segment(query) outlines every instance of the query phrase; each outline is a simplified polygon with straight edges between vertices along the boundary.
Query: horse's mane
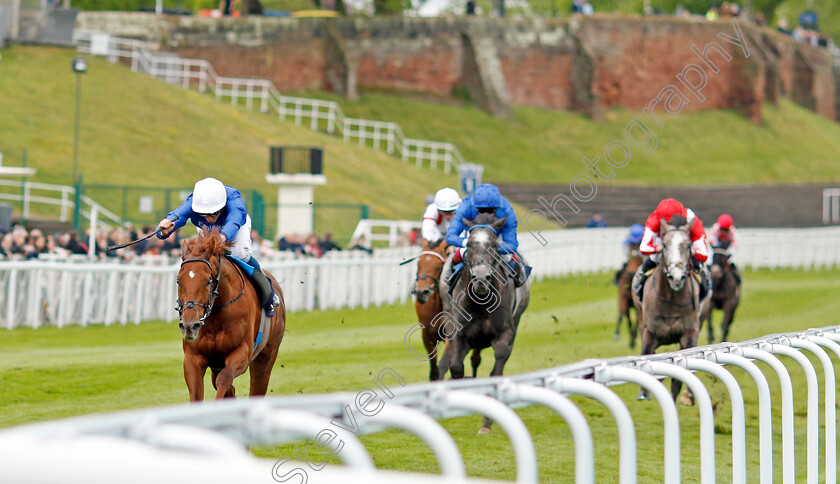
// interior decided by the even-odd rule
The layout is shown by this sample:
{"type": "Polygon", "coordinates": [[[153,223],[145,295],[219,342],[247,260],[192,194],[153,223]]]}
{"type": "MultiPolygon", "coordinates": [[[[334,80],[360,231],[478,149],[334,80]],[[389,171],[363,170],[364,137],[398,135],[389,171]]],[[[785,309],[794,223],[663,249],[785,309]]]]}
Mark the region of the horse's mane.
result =
{"type": "Polygon", "coordinates": [[[182,256],[184,259],[196,257],[201,257],[207,259],[211,257],[223,255],[225,250],[232,245],[232,241],[223,241],[218,227],[214,227],[211,231],[202,230],[199,236],[186,240],[182,241],[182,256]]]}
{"type": "Polygon", "coordinates": [[[687,221],[685,217],[681,215],[673,215],[670,220],[669,225],[676,227],[680,227],[685,224],[686,224],[687,221]]]}
{"type": "Polygon", "coordinates": [[[474,219],[475,224],[482,225],[489,225],[498,220],[494,214],[486,213],[481,213],[476,216],[475,221],[474,219]]]}

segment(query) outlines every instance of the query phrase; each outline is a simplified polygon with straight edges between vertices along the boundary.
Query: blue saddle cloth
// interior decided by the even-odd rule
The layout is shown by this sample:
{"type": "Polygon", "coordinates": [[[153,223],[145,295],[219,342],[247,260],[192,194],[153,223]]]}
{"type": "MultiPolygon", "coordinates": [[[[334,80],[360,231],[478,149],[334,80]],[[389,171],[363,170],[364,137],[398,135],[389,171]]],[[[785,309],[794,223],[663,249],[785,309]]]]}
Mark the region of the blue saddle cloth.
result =
{"type": "MultiPolygon", "coordinates": [[[[251,278],[253,275],[255,269],[244,261],[231,255],[227,255],[227,258],[238,266],[251,278]]],[[[256,353],[256,350],[263,337],[264,332],[266,323],[265,311],[262,311],[260,329],[255,339],[253,351],[256,353]]]]}

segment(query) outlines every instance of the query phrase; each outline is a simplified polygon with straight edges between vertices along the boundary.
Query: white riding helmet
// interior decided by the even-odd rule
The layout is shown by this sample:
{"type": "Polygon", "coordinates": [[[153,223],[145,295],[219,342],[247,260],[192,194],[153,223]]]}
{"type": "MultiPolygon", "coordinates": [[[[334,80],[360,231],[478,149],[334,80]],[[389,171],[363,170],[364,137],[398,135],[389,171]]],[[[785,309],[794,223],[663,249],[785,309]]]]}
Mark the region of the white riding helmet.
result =
{"type": "Polygon", "coordinates": [[[211,214],[220,210],[226,205],[227,193],[224,184],[220,181],[214,178],[206,178],[196,182],[193,193],[192,210],[199,214],[211,214]]]}
{"type": "Polygon", "coordinates": [[[434,206],[440,211],[452,211],[456,210],[462,201],[457,191],[451,188],[443,188],[437,192],[434,198],[434,206]]]}

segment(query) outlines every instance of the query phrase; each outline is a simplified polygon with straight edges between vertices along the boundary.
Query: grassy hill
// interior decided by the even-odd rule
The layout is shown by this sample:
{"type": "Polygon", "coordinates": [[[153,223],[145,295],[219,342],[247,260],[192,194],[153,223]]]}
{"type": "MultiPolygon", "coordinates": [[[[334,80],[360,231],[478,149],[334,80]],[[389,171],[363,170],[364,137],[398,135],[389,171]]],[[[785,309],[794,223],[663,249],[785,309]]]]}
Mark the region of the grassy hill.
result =
{"type": "MultiPolygon", "coordinates": [[[[89,72],[83,75],[80,167],[85,183],[190,188],[197,179],[212,175],[245,191],[257,189],[269,203],[276,199],[274,187],[265,182],[269,145],[323,146],[328,186],[316,188],[316,203],[351,204],[350,208],[321,208],[316,211],[316,230],[333,230],[344,240],[359,218],[358,204],[369,204],[371,218],[419,218],[425,196],[442,186],[456,184],[455,177],[405,164],[380,152],[344,143],[339,139],[215,100],[210,96],[174,87],[100,59],[91,59],[89,72]]],[[[704,111],[668,117],[666,129],[658,132],[660,147],[647,158],[634,150],[632,161],[619,171],[612,184],[682,184],[840,181],[840,170],[836,170],[836,155],[840,150],[840,125],[783,100],[778,106],[764,105],[764,124],[755,125],[733,111],[704,111]]],[[[577,114],[533,108],[516,108],[513,120],[496,119],[468,103],[451,99],[416,99],[384,93],[366,93],[355,103],[319,91],[310,95],[339,101],[348,115],[398,122],[409,137],[455,142],[469,161],[486,165],[485,180],[536,183],[563,183],[583,171],[581,157],[599,155],[610,140],[622,137],[625,124],[639,113],[624,109],[607,111],[604,121],[593,121],[577,114]]],[[[0,70],[0,147],[7,165],[19,165],[23,148],[28,150],[29,164],[39,170],[34,181],[67,185],[71,182],[76,78],[69,68],[73,50],[17,46],[1,51],[0,70]]],[[[137,190],[126,203],[118,190],[96,190],[87,193],[115,212],[127,205],[130,217],[137,217],[137,190]]],[[[158,199],[154,207],[157,212],[171,208],[158,199]]],[[[266,219],[273,225],[274,212],[269,209],[266,219]]]]}
{"type": "MultiPolygon", "coordinates": [[[[835,165],[840,146],[840,125],[785,100],[777,106],[768,103],[763,106],[764,124],[756,125],[732,110],[690,112],[664,118],[667,127],[658,132],[659,146],[648,158],[635,149],[630,164],[619,170],[611,183],[644,184],[772,183],[840,180],[840,172],[835,165]]],[[[624,125],[641,113],[625,109],[609,110],[603,121],[597,122],[578,114],[525,107],[516,108],[512,120],[496,119],[474,106],[426,102],[389,94],[372,92],[363,94],[358,102],[350,102],[323,92],[310,94],[338,101],[349,116],[396,121],[409,136],[454,142],[469,161],[486,165],[485,179],[537,183],[561,183],[584,171],[581,157],[602,156],[603,147],[613,139],[623,139],[624,125]]]]}
{"type": "MultiPolygon", "coordinates": [[[[82,108],[79,167],[86,183],[191,188],[196,180],[211,175],[243,190],[258,189],[268,202],[276,201],[276,189],[265,181],[270,145],[320,146],[325,149],[326,186],[315,188],[315,203],[369,204],[373,218],[420,219],[426,195],[442,186],[455,184],[457,178],[404,163],[383,153],[343,143],[339,138],[311,131],[288,122],[215,101],[213,97],[175,87],[94,57],[82,79],[82,108]]],[[[70,185],[72,177],[75,89],[76,81],[70,67],[75,51],[21,46],[1,51],[0,69],[0,151],[6,152],[5,165],[19,165],[22,149],[28,149],[29,165],[38,169],[34,181],[70,185]]],[[[346,236],[359,219],[359,209],[322,211],[315,223],[320,232],[337,229],[346,236]]],[[[121,192],[100,190],[90,194],[98,201],[113,210],[121,209],[121,192]]]]}

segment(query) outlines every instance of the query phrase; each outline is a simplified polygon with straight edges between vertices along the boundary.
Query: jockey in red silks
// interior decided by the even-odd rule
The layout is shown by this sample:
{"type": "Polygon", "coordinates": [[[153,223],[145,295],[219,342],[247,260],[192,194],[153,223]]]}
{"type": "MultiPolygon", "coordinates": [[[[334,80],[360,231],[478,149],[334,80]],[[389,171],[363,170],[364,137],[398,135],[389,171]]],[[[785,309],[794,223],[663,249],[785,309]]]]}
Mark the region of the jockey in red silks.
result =
{"type": "Polygon", "coordinates": [[[445,238],[452,219],[456,210],[461,203],[461,198],[457,191],[451,188],[443,188],[438,191],[434,197],[434,202],[428,205],[423,215],[421,232],[423,239],[427,241],[432,249],[441,243],[445,238]]]}
{"type": "Polygon", "coordinates": [[[160,231],[158,238],[165,239],[172,233],[182,227],[190,220],[196,227],[207,229],[218,228],[224,241],[232,243],[229,255],[250,267],[249,273],[267,316],[275,316],[274,308],[281,303],[270,282],[262,271],[259,262],[252,256],[251,245],[251,221],[244,202],[239,191],[214,178],[207,178],[197,182],[193,191],[178,208],[172,211],[159,223],[160,231]]]}
{"type": "Polygon", "coordinates": [[[709,234],[709,241],[713,249],[725,249],[728,256],[730,268],[738,283],[741,283],[741,277],[739,272],[733,261],[738,245],[738,237],[736,228],[730,215],[726,214],[721,214],[717,221],[712,227],[709,234]]]}
{"type": "Polygon", "coordinates": [[[676,215],[682,216],[687,221],[692,222],[689,231],[689,236],[691,240],[691,259],[694,267],[699,273],[701,277],[699,299],[702,301],[708,293],[710,277],[704,263],[708,257],[708,248],[706,242],[705,232],[702,222],[691,209],[687,209],[677,200],[671,198],[662,200],[652,214],[647,218],[640,248],[641,255],[648,256],[635,274],[632,285],[633,292],[641,299],[644,286],[649,271],[656,267],[661,258],[662,241],[661,218],[670,223],[672,217],[676,215]]]}

